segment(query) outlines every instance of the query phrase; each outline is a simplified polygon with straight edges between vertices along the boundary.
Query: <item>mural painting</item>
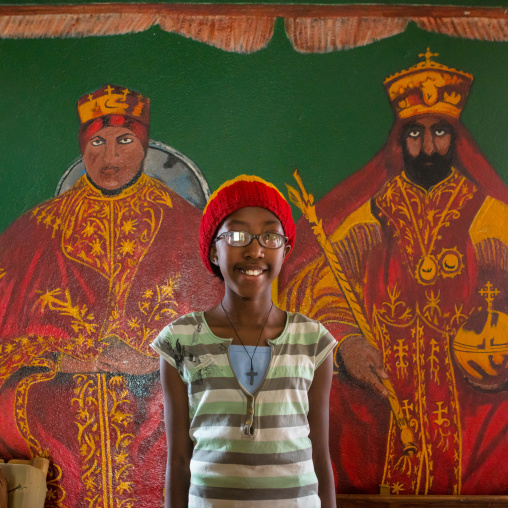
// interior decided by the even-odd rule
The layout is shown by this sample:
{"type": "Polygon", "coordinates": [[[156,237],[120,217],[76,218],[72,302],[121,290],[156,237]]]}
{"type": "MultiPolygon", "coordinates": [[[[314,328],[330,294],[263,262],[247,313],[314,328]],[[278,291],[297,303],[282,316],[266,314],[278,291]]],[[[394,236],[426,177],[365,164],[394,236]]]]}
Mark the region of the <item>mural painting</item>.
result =
{"type": "Polygon", "coordinates": [[[331,396],[330,447],[339,493],[379,493],[380,485],[387,485],[393,494],[503,494],[506,488],[508,442],[505,437],[508,411],[507,388],[507,253],[508,190],[459,120],[474,76],[437,62],[437,54],[429,50],[419,55],[422,61],[385,79],[384,85],[396,119],[384,147],[364,167],[329,192],[315,207],[298,174],[299,189],[290,183],[290,196],[306,216],[298,224],[296,255],[289,259],[280,282],[280,299],[290,310],[297,310],[323,322],[339,341],[331,396]]]}
{"type": "MultiPolygon", "coordinates": [[[[1,406],[1,454],[4,459],[37,456],[51,458],[51,465],[46,506],[162,507],[166,449],[162,409],[162,395],[158,378],[159,361],[149,345],[165,323],[193,309],[202,308],[222,295],[222,289],[201,265],[197,242],[201,211],[163,183],[142,171],[148,149],[150,99],[125,87],[107,85],[79,99],[79,142],[86,171],[67,191],[39,205],[15,221],[0,237],[1,295],[0,336],[3,342],[0,393],[1,406]],[[207,287],[207,292],[196,291],[197,281],[207,287]],[[28,254],[25,240],[31,239],[28,254]]],[[[208,189],[200,174],[182,169],[187,161],[175,151],[163,158],[167,172],[180,176],[180,190],[202,206],[208,189]]],[[[152,164],[157,161],[160,144],[152,144],[152,164]]],[[[67,173],[58,188],[68,186],[72,171],[67,173]]]]}
{"type": "Polygon", "coordinates": [[[505,406],[506,252],[507,155],[503,136],[508,127],[505,96],[499,92],[508,77],[508,15],[504,9],[387,5],[264,5],[106,4],[81,6],[70,0],[58,5],[0,6],[1,106],[9,127],[0,138],[0,333],[0,458],[48,456],[52,462],[46,507],[161,507],[166,449],[157,362],[147,345],[166,322],[189,311],[209,306],[223,292],[202,268],[197,255],[197,224],[209,189],[243,171],[294,189],[289,194],[309,216],[299,221],[297,245],[279,280],[279,304],[321,320],[339,340],[331,406],[331,449],[338,493],[377,493],[383,484],[394,494],[493,494],[506,492],[505,406]],[[114,145],[121,151],[118,164],[100,166],[94,150],[111,151],[114,145]],[[157,139],[178,147],[193,160],[162,142],[149,140],[149,127],[157,139]],[[80,95],[78,125],[74,125],[76,100],[80,95]],[[77,131],[83,156],[70,166],[78,152],[77,131]],[[317,196],[315,205],[303,187],[317,196]],[[299,182],[290,176],[299,167],[299,182]]]}

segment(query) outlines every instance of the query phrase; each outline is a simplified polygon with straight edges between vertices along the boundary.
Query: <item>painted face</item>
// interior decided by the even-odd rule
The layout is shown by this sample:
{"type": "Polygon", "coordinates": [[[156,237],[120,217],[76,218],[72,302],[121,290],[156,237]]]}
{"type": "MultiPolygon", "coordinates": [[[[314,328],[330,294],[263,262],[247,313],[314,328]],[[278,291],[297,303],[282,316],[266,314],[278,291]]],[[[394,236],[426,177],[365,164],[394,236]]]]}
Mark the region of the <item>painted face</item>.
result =
{"type": "Polygon", "coordinates": [[[135,134],[128,128],[116,126],[109,126],[101,129],[86,143],[83,155],[83,159],[87,173],[92,180],[98,187],[108,190],[116,190],[128,184],[141,169],[145,154],[142,144],[135,134]]]}
{"type": "Polygon", "coordinates": [[[452,127],[444,120],[434,116],[423,117],[408,125],[405,130],[404,135],[404,140],[409,155],[416,158],[421,152],[429,156],[436,153],[442,156],[446,155],[450,149],[452,137],[452,127]]]}
{"type": "MultiPolygon", "coordinates": [[[[289,253],[291,247],[286,244],[276,250],[262,246],[257,239],[253,239],[249,245],[242,247],[230,246],[224,238],[213,243],[210,252],[210,261],[219,267],[224,279],[226,286],[240,296],[247,298],[251,298],[271,290],[271,284],[279,274],[283,261],[289,253]]],[[[243,231],[255,235],[266,233],[276,233],[285,235],[279,219],[271,212],[261,207],[247,207],[238,210],[227,217],[218,231],[216,237],[227,231],[243,231]]]]}
{"type": "Polygon", "coordinates": [[[409,179],[425,188],[429,188],[443,180],[450,174],[453,155],[453,129],[451,125],[441,118],[431,115],[419,118],[407,124],[403,132],[401,141],[405,165],[405,172],[409,179]]]}

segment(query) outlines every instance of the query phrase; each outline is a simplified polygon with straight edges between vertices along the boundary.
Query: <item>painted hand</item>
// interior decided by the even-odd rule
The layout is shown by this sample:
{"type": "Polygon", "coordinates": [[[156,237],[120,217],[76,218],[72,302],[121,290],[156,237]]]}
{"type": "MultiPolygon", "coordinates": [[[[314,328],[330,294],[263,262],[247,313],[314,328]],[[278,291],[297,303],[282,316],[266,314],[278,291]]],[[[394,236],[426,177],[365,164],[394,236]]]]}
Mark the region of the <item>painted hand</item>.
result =
{"type": "Polygon", "coordinates": [[[372,389],[384,398],[388,398],[388,392],[381,380],[388,379],[388,375],[383,366],[382,356],[380,351],[371,346],[363,336],[358,335],[347,338],[343,341],[338,350],[348,374],[350,375],[362,385],[372,389]]]}
{"type": "Polygon", "coordinates": [[[139,352],[122,342],[117,342],[104,350],[99,356],[97,360],[98,364],[98,370],[113,373],[140,375],[148,374],[157,371],[159,367],[159,359],[149,357],[139,352]]]}
{"type": "Polygon", "coordinates": [[[97,359],[86,361],[79,360],[68,355],[63,354],[60,363],[60,371],[63,373],[75,374],[82,373],[91,373],[98,372],[98,368],[97,359]]]}
{"type": "Polygon", "coordinates": [[[82,361],[67,355],[63,355],[60,365],[60,372],[73,374],[82,373],[107,372],[112,373],[141,375],[148,374],[157,371],[159,367],[159,360],[142,354],[124,343],[118,341],[107,347],[96,359],[88,361],[82,361]]]}

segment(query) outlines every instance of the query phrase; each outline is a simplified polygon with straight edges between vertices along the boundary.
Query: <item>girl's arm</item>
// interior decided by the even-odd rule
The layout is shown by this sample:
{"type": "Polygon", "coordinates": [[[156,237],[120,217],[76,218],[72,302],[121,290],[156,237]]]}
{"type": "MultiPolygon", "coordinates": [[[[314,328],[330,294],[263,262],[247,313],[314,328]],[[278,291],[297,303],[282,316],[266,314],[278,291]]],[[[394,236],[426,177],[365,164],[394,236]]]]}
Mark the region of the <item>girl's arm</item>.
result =
{"type": "Polygon", "coordinates": [[[320,365],[315,372],[313,381],[309,390],[309,408],[308,419],[310,428],[310,432],[309,436],[312,444],[312,453],[315,472],[317,476],[319,484],[319,488],[318,492],[321,502],[323,508],[336,508],[336,498],[333,473],[329,453],[329,400],[333,371],[333,354],[329,354],[327,358],[320,365]]]}
{"type": "Polygon", "coordinates": [[[161,358],[160,363],[160,374],[164,398],[164,406],[165,424],[167,439],[167,462],[165,486],[165,508],[187,508],[190,484],[190,463],[193,447],[189,435],[189,410],[187,390],[177,370],[161,358]]]}

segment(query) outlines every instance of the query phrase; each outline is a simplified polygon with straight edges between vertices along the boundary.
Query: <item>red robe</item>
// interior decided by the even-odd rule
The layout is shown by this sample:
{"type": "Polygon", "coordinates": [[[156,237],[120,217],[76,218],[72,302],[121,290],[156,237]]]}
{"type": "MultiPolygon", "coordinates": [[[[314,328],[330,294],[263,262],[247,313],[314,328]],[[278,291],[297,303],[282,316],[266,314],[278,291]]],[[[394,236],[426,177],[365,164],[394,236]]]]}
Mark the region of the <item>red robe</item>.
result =
{"type": "MultiPolygon", "coordinates": [[[[411,183],[401,174],[387,181],[374,196],[349,214],[339,226],[327,232],[362,310],[374,333],[375,346],[380,352],[405,418],[412,431],[417,453],[405,454],[400,431],[387,403],[371,391],[356,384],[341,367],[340,355],[336,355],[337,371],[333,381],[330,404],[330,446],[338,493],[379,493],[379,484],[389,484],[392,494],[504,494],[508,486],[508,442],[505,438],[508,416],[506,391],[483,393],[468,382],[452,351],[456,333],[469,317],[486,311],[487,303],[479,292],[489,280],[500,292],[495,299],[494,309],[506,312],[508,237],[505,232],[508,206],[492,197],[455,169],[451,176],[427,192],[411,183]]],[[[288,309],[297,310],[322,322],[340,342],[352,335],[361,333],[324,257],[315,247],[294,250],[300,258],[282,269],[280,299],[288,309]]],[[[327,200],[328,207],[320,207],[318,216],[327,219],[342,204],[339,200],[327,200]]],[[[500,369],[507,367],[505,354],[500,369]]]]}
{"type": "Polygon", "coordinates": [[[162,393],[157,372],[146,375],[91,373],[68,374],[60,372],[59,365],[66,354],[83,361],[93,360],[112,343],[124,343],[142,355],[158,358],[149,345],[166,323],[192,310],[207,308],[221,297],[222,290],[217,281],[205,270],[199,257],[198,240],[201,212],[160,182],[143,174],[137,182],[116,196],[104,196],[83,177],[69,191],[38,206],[15,221],[0,237],[0,397],[2,409],[0,416],[0,456],[4,459],[48,456],[52,463],[46,507],[163,507],[163,485],[166,459],[162,393]]]}

